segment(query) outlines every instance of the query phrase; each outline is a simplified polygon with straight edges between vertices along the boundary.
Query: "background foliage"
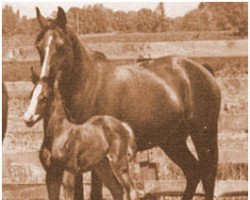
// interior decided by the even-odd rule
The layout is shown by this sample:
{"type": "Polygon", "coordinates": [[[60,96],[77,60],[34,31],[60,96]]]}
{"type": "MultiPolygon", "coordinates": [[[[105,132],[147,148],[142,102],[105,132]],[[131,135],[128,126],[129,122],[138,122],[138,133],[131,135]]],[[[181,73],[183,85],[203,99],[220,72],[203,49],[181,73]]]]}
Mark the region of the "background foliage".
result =
{"type": "MultiPolygon", "coordinates": [[[[165,13],[164,7],[164,3],[159,3],[155,10],[153,11],[149,9],[142,9],[137,12],[133,11],[126,12],[122,11],[114,11],[105,7],[101,4],[96,4],[92,6],[84,6],[83,8],[71,7],[67,13],[69,25],[80,34],[98,33],[117,32],[125,33],[140,32],[151,32],[184,31],[232,31],[242,36],[246,36],[248,28],[248,4],[238,2],[212,3],[202,2],[197,9],[192,10],[182,17],[172,18],[167,17],[169,13],[165,13]]],[[[3,35],[22,34],[36,34],[39,28],[36,19],[28,19],[24,16],[20,16],[19,11],[14,12],[11,6],[7,5],[3,8],[3,35]]]]}

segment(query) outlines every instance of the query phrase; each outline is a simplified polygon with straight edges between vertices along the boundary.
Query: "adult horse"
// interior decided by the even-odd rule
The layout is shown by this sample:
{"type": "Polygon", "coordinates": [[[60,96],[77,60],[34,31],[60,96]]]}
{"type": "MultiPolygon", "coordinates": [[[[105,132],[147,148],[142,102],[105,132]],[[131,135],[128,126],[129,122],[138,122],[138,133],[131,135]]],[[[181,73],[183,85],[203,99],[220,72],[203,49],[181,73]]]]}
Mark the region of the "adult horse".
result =
{"type": "MultiPolygon", "coordinates": [[[[94,115],[110,115],[129,124],[136,134],[136,140],[139,151],[155,146],[161,147],[165,152],[183,171],[187,180],[186,188],[183,197],[185,199],[191,199],[194,195],[198,183],[201,179],[207,199],[213,199],[218,155],[217,137],[218,127],[218,118],[220,109],[221,97],[220,90],[213,75],[202,66],[189,59],[177,57],[169,57],[154,59],[125,66],[112,66],[109,62],[95,59],[88,49],[82,45],[80,41],[67,25],[66,13],[59,7],[56,20],[46,20],[37,8],[37,18],[42,28],[42,32],[37,36],[36,46],[41,57],[42,69],[40,78],[54,77],[58,74],[59,89],[64,102],[64,106],[68,119],[73,122],[81,124],[94,115]],[[198,161],[189,150],[186,144],[186,139],[190,135],[193,141],[200,161],[198,161]]],[[[34,113],[30,113],[30,117],[26,118],[26,122],[30,122],[34,113]]],[[[97,193],[101,188],[96,188],[97,193]]]]}
{"type": "Polygon", "coordinates": [[[8,114],[8,94],[6,86],[3,81],[2,84],[2,140],[4,139],[7,128],[8,114]]]}

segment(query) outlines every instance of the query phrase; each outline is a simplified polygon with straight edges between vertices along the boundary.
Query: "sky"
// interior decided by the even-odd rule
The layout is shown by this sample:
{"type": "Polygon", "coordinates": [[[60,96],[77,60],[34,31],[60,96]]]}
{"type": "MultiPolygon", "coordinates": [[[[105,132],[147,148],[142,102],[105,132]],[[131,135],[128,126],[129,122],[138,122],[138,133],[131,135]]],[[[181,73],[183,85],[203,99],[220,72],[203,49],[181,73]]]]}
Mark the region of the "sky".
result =
{"type": "MultiPolygon", "coordinates": [[[[73,6],[82,8],[83,6],[92,5],[96,3],[96,2],[92,3],[93,2],[59,2],[61,3],[49,2],[42,3],[40,2],[28,2],[30,3],[22,2],[17,2],[13,3],[9,2],[7,3],[3,3],[3,6],[7,4],[7,5],[11,5],[15,11],[19,9],[21,16],[25,15],[29,18],[34,18],[36,14],[35,9],[36,6],[40,8],[42,14],[47,17],[51,15],[51,14],[55,9],[56,11],[58,6],[59,6],[63,7],[67,12],[69,8],[73,6]]],[[[97,2],[102,4],[103,4],[103,6],[113,9],[115,11],[119,10],[128,11],[137,11],[141,9],[142,8],[148,8],[154,10],[158,4],[160,2],[97,2]]],[[[167,17],[173,17],[182,16],[184,15],[191,10],[192,10],[198,7],[199,3],[200,2],[164,2],[165,8],[165,13],[167,17]]]]}

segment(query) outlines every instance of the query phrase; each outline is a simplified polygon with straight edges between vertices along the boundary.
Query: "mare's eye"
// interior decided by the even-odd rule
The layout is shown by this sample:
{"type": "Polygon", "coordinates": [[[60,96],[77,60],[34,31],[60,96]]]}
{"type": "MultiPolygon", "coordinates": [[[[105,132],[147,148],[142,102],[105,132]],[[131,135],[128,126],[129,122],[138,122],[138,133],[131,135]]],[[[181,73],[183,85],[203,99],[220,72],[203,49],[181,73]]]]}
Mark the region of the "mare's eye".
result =
{"type": "Polygon", "coordinates": [[[64,50],[64,46],[63,45],[59,45],[57,48],[58,53],[62,53],[64,50]]]}

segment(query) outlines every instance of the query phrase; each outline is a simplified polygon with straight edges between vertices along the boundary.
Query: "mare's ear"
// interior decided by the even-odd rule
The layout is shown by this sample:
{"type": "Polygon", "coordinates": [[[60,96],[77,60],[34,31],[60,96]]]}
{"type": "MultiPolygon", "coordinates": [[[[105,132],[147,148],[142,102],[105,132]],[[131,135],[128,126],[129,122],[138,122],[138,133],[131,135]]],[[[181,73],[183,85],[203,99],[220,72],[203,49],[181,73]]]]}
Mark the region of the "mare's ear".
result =
{"type": "Polygon", "coordinates": [[[58,7],[57,17],[56,19],[56,23],[60,28],[65,29],[67,23],[67,19],[65,11],[60,7],[58,7]]]}
{"type": "Polygon", "coordinates": [[[31,77],[32,83],[36,85],[39,80],[39,76],[38,75],[34,70],[32,65],[31,70],[31,77]]]}
{"type": "Polygon", "coordinates": [[[40,11],[38,7],[36,7],[36,11],[37,19],[41,27],[42,28],[46,28],[49,24],[47,20],[42,16],[40,11]]]}

